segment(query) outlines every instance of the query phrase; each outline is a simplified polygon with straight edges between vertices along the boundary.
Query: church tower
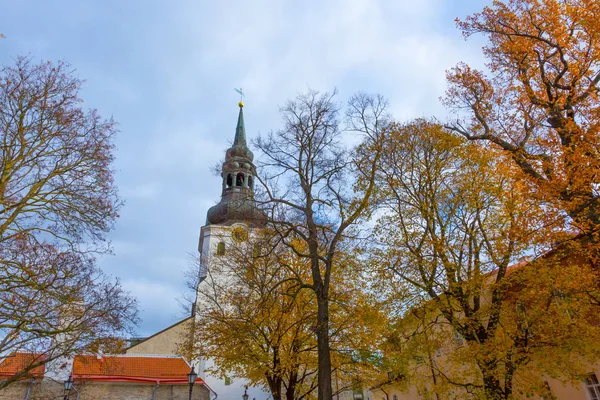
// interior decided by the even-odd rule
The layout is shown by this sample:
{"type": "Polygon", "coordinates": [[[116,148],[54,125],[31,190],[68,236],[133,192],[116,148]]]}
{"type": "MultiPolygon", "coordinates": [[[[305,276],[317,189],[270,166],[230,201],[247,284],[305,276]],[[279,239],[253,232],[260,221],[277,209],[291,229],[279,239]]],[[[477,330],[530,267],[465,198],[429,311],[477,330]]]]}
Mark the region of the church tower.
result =
{"type": "Polygon", "coordinates": [[[214,258],[225,255],[232,241],[241,242],[246,241],[253,230],[264,226],[266,222],[266,216],[256,205],[254,197],[254,188],[256,173],[255,165],[253,163],[254,156],[247,144],[243,110],[244,104],[240,101],[238,119],[233,144],[226,152],[221,171],[222,183],[222,192],[220,202],[208,210],[206,224],[201,229],[198,250],[201,256],[199,277],[201,283],[205,278],[214,258]]]}

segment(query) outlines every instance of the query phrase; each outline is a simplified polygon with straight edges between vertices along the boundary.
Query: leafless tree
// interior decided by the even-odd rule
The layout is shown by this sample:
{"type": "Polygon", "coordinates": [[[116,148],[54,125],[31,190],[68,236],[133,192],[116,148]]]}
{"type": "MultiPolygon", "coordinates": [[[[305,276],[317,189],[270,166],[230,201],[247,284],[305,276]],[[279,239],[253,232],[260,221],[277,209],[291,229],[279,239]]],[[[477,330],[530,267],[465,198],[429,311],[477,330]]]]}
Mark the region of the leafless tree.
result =
{"type": "Polygon", "coordinates": [[[78,93],[81,82],[65,62],[36,64],[29,58],[18,58],[13,66],[3,66],[0,78],[0,303],[0,355],[25,351],[38,354],[14,376],[0,383],[0,388],[28,375],[33,368],[73,352],[105,345],[114,337],[128,328],[136,321],[136,301],[123,292],[118,282],[107,278],[95,265],[95,255],[111,251],[104,237],[116,220],[121,202],[118,197],[112,170],[115,124],[112,120],[102,120],[95,110],[83,111],[78,93]]]}
{"type": "Polygon", "coordinates": [[[361,93],[354,96],[349,100],[344,119],[348,129],[342,129],[340,113],[341,108],[334,100],[336,92],[323,94],[311,90],[287,103],[281,110],[283,121],[282,128],[258,139],[255,143],[264,156],[259,165],[259,177],[266,196],[265,206],[268,210],[271,225],[282,244],[288,246],[299,257],[307,259],[311,274],[311,280],[299,282],[298,288],[314,290],[317,301],[317,322],[315,328],[318,346],[318,400],[331,400],[332,394],[330,344],[330,286],[335,274],[334,266],[342,246],[351,244],[350,236],[355,237],[361,230],[358,225],[366,220],[371,206],[370,202],[375,188],[375,166],[380,158],[382,133],[387,120],[386,110],[387,102],[380,96],[372,96],[361,93]],[[347,144],[358,139],[358,145],[352,146],[347,144]]]}

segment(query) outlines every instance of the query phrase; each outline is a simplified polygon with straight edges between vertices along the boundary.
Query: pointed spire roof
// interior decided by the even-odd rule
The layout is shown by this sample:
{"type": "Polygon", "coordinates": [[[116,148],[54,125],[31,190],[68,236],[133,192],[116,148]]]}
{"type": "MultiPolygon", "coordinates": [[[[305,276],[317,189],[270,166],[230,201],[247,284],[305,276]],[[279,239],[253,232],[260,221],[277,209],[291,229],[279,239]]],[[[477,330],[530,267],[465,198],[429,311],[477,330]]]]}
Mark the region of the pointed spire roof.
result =
{"type": "Polygon", "coordinates": [[[238,105],[240,109],[239,112],[235,135],[234,140],[232,147],[227,150],[226,155],[226,161],[236,158],[243,159],[242,162],[247,161],[253,162],[254,155],[247,146],[245,126],[243,112],[244,103],[240,101],[238,105]]]}
{"type": "Polygon", "coordinates": [[[244,120],[243,111],[243,106],[244,106],[243,102],[239,102],[239,112],[234,141],[233,145],[236,146],[236,145],[247,146],[246,140],[246,136],[244,120]]]}

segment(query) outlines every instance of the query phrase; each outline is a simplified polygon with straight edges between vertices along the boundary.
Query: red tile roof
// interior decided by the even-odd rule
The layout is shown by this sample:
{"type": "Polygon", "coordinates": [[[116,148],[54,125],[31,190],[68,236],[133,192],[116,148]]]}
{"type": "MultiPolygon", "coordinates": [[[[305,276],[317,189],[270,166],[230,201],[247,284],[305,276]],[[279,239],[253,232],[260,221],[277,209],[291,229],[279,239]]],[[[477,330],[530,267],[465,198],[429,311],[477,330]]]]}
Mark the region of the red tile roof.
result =
{"type": "MultiPolygon", "coordinates": [[[[44,360],[45,356],[41,354],[31,353],[16,352],[0,359],[0,377],[12,376],[20,372],[33,363],[38,363],[44,360]]],[[[36,367],[29,371],[25,377],[43,377],[45,369],[43,364],[36,367]]]]}
{"type": "MultiPolygon", "coordinates": [[[[190,371],[190,367],[184,359],[180,357],[157,356],[109,355],[102,356],[86,355],[78,355],[74,357],[73,372],[73,378],[109,381],[152,382],[162,382],[174,384],[188,384],[188,379],[187,375],[190,371]]],[[[196,383],[204,383],[201,378],[197,378],[196,383]]]]}

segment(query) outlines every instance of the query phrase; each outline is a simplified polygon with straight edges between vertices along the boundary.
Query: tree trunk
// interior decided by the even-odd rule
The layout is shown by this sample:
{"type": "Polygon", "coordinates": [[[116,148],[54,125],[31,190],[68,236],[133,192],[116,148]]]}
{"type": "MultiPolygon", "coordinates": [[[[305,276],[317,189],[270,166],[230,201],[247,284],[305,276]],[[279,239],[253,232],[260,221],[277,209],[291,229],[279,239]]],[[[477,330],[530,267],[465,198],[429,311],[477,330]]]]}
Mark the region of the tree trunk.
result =
{"type": "Polygon", "coordinates": [[[511,398],[506,396],[506,394],[498,378],[494,374],[493,367],[488,366],[484,365],[480,365],[480,368],[483,375],[484,390],[485,394],[487,400],[505,400],[511,398]]]}
{"type": "MultiPolygon", "coordinates": [[[[274,400],[282,400],[282,395],[281,391],[282,387],[282,378],[276,372],[266,376],[273,399],[274,400]]],[[[279,356],[279,350],[277,346],[272,347],[273,353],[273,371],[278,371],[281,363],[279,356]]]]}
{"type": "Polygon", "coordinates": [[[318,324],[317,331],[318,357],[318,400],[332,400],[331,366],[329,336],[329,320],[328,299],[326,294],[322,293],[322,289],[317,292],[318,310],[317,320],[318,324]]]}
{"type": "Polygon", "coordinates": [[[273,398],[273,400],[282,400],[281,391],[282,382],[280,377],[267,376],[267,379],[270,391],[273,398]]]}
{"type": "Polygon", "coordinates": [[[298,367],[294,367],[291,372],[289,376],[289,381],[286,390],[286,400],[295,400],[296,388],[298,377],[298,367]]]}

